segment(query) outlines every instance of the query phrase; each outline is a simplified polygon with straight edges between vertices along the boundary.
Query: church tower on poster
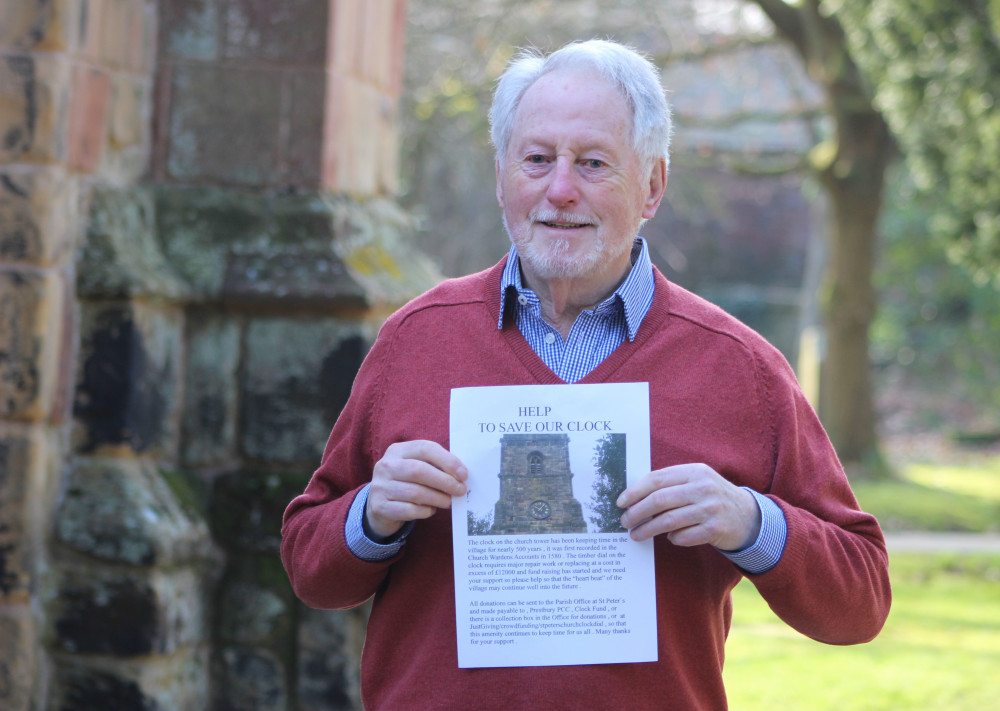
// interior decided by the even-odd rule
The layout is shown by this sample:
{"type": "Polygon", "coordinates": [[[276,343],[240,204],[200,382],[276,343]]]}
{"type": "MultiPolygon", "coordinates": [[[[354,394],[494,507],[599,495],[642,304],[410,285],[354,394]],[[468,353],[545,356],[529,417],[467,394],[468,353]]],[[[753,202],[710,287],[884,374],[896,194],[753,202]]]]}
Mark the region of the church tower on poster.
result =
{"type": "Polygon", "coordinates": [[[512,434],[501,437],[500,497],[495,506],[491,534],[584,533],[588,530],[583,517],[581,504],[573,497],[569,455],[569,436],[565,434],[512,434]]]}

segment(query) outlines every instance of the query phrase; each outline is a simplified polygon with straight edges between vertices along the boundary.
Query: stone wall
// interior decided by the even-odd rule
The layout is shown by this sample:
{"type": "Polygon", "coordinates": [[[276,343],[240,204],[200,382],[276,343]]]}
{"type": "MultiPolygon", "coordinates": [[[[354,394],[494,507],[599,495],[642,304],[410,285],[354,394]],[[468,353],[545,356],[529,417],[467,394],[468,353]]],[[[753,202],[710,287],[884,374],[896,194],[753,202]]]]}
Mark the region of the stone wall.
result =
{"type": "Polygon", "coordinates": [[[424,258],[408,249],[411,218],[396,206],[396,105],[399,93],[406,0],[176,0],[12,0],[0,6],[0,707],[13,711],[51,709],[266,709],[295,711],[357,708],[356,666],[365,615],[308,611],[292,595],[277,555],[283,507],[305,484],[382,316],[440,277],[424,258]]]}

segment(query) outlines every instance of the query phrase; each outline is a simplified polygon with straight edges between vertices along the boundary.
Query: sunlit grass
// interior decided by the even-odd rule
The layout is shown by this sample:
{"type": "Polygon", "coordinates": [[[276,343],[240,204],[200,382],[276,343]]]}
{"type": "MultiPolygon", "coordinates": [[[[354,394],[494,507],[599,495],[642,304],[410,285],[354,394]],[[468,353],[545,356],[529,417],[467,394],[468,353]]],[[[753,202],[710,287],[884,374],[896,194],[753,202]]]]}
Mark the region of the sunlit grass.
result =
{"type": "Polygon", "coordinates": [[[875,515],[886,530],[910,530],[995,532],[1000,530],[1000,456],[971,460],[967,463],[948,465],[928,463],[907,463],[898,468],[898,479],[887,481],[859,482],[854,485],[855,492],[863,508],[875,515]]]}
{"type": "Polygon", "coordinates": [[[747,581],[734,591],[734,622],[727,648],[725,676],[732,711],[794,710],[839,710],[894,711],[916,709],[923,711],[969,711],[995,707],[1000,692],[1000,594],[1000,556],[896,555],[891,558],[894,604],[885,628],[875,641],[862,646],[832,647],[815,642],[795,633],[777,619],[747,581]]]}

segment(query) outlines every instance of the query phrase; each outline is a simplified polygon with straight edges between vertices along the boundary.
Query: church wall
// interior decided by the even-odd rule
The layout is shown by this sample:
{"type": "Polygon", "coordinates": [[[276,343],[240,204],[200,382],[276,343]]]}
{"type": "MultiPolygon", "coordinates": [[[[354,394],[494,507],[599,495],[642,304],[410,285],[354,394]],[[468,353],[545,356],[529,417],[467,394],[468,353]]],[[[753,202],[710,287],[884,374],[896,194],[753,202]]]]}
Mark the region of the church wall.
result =
{"type": "Polygon", "coordinates": [[[396,126],[406,0],[176,0],[13,0],[0,6],[0,680],[0,707],[13,711],[51,709],[359,709],[356,668],[365,614],[306,610],[292,596],[278,558],[282,509],[304,486],[381,318],[440,277],[430,263],[407,246],[413,220],[395,204],[397,147],[396,126]]]}

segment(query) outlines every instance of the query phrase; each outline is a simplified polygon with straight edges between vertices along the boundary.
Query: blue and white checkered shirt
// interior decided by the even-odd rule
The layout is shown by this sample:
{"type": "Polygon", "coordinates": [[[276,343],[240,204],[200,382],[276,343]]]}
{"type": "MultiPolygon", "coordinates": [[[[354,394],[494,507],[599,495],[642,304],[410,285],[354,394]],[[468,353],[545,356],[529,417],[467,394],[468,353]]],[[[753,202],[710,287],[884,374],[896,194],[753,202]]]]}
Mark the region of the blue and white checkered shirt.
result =
{"type": "MultiPolygon", "coordinates": [[[[540,301],[536,293],[522,284],[520,262],[516,248],[512,246],[501,279],[501,296],[505,297],[509,289],[514,289],[517,294],[513,317],[516,324],[532,348],[553,372],[566,382],[575,383],[584,377],[626,340],[633,340],[653,300],[654,284],[652,267],[645,239],[635,240],[631,254],[632,268],[626,278],[614,293],[592,309],[582,311],[574,323],[567,339],[563,339],[559,331],[542,319],[540,301]]],[[[507,299],[502,297],[498,328],[502,328],[507,299]]]]}
{"type": "MultiPolygon", "coordinates": [[[[645,240],[637,238],[630,254],[634,267],[614,293],[591,310],[583,311],[574,323],[567,339],[543,319],[537,294],[522,284],[517,249],[512,246],[501,279],[500,289],[501,310],[498,327],[502,329],[506,305],[513,305],[512,318],[531,347],[553,372],[566,382],[576,382],[583,378],[627,339],[633,340],[653,300],[654,292],[653,270],[645,240]],[[508,289],[515,289],[516,299],[506,299],[508,289]]],[[[761,512],[761,528],[757,539],[751,546],[735,552],[719,551],[745,571],[755,574],[766,572],[779,562],[787,537],[787,524],[780,507],[767,497],[747,488],[757,502],[761,512]]],[[[358,557],[371,561],[388,559],[399,551],[413,525],[411,521],[392,540],[379,544],[364,536],[363,519],[368,487],[357,495],[348,516],[346,530],[348,545],[358,557]]]]}

